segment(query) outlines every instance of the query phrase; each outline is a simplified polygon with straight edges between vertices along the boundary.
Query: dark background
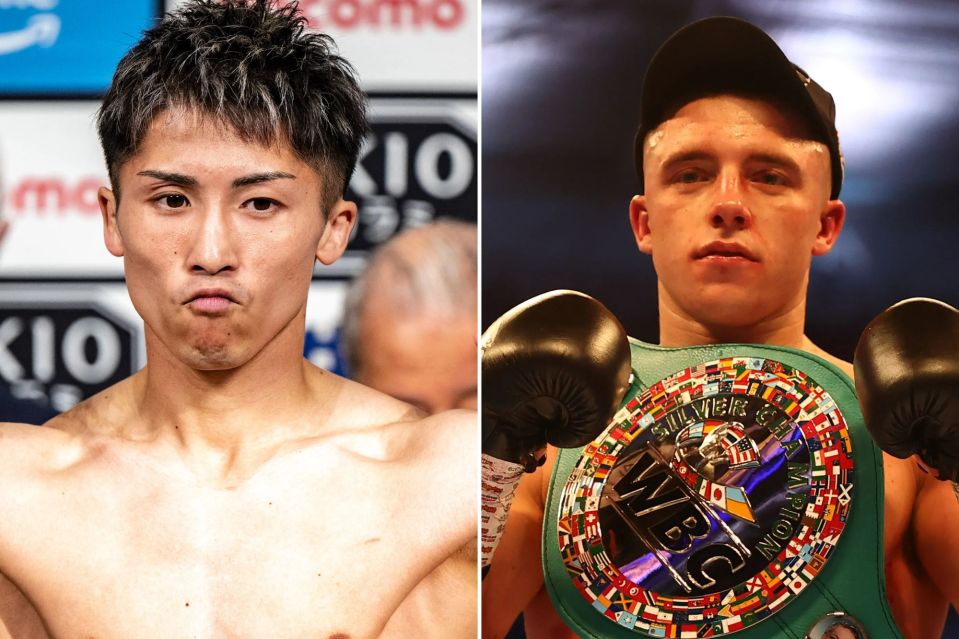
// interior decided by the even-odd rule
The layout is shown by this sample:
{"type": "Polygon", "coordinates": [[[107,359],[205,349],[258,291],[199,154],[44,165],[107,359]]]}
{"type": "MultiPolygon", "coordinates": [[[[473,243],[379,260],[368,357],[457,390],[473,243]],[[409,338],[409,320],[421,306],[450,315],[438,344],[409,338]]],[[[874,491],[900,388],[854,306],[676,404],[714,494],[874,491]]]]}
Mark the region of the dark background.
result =
{"type": "MultiPolygon", "coordinates": [[[[483,0],[482,47],[482,321],[484,327],[514,305],[534,295],[557,288],[577,289],[599,298],[619,317],[631,335],[650,342],[658,341],[656,282],[650,258],[638,252],[628,225],[627,204],[638,188],[631,155],[645,67],[658,46],[681,25],[716,14],[744,17],[767,31],[794,61],[835,96],[838,125],[846,163],[846,177],[840,198],[847,204],[846,226],[833,253],[813,261],[807,316],[807,335],[828,351],[850,361],[859,334],[871,318],[895,301],[912,296],[931,296],[959,305],[959,266],[957,260],[959,174],[959,3],[942,1],[900,2],[869,0],[604,0],[483,0]]],[[[954,618],[944,637],[959,637],[954,618]]]]}

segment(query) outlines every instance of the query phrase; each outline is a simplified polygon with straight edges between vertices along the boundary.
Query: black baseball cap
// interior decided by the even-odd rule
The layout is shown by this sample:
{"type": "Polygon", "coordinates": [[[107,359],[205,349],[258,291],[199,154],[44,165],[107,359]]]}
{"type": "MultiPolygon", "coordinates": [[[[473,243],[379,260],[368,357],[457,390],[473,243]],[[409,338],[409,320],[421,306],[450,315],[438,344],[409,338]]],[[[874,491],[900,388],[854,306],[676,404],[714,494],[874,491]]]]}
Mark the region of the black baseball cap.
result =
{"type": "Polygon", "coordinates": [[[674,33],[658,50],[649,64],[643,85],[641,105],[641,123],[635,139],[635,157],[638,176],[643,190],[643,144],[647,134],[669,117],[676,108],[701,96],[722,93],[740,93],[773,98],[794,106],[813,125],[817,140],[823,142],[830,151],[832,172],[831,198],[837,198],[842,185],[844,168],[835,121],[835,104],[832,96],[799,67],[791,62],[775,42],[764,31],[744,20],[731,17],[712,17],[695,22],[674,33]]]}

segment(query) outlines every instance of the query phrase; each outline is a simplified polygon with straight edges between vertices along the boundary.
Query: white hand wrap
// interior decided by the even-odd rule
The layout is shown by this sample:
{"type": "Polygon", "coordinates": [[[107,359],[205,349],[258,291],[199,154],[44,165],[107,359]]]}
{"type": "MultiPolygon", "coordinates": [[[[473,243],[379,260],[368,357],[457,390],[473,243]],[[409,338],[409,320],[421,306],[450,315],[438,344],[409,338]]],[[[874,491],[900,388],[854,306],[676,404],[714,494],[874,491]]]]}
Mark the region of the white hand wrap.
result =
{"type": "Polygon", "coordinates": [[[490,563],[501,536],[516,489],[524,472],[524,467],[519,464],[502,460],[483,454],[481,459],[482,477],[481,520],[482,524],[481,541],[481,560],[484,567],[490,563]]]}

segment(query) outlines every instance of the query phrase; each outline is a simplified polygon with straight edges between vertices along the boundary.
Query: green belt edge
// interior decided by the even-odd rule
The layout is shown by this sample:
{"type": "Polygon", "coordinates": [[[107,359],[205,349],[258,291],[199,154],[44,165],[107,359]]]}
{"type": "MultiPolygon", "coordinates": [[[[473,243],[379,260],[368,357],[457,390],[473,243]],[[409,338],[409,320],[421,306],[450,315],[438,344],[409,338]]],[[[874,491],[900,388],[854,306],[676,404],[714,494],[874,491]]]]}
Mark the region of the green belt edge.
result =
{"type": "MultiPolygon", "coordinates": [[[[728,635],[740,639],[803,638],[816,621],[825,614],[841,610],[854,616],[863,624],[871,639],[902,639],[887,604],[882,539],[884,490],[881,453],[866,431],[852,381],[834,365],[808,353],[785,347],[733,344],[672,348],[659,347],[630,338],[634,382],[625,396],[630,399],[639,390],[679,370],[724,357],[752,357],[772,359],[800,370],[810,377],[833,397],[846,419],[852,442],[855,466],[852,506],[846,526],[833,554],[822,570],[797,599],[792,600],[776,614],[748,628],[728,635]]],[[[622,627],[601,616],[575,589],[560,556],[557,527],[560,496],[570,473],[581,456],[582,448],[560,451],[549,486],[542,542],[542,553],[545,584],[554,607],[570,628],[583,638],[634,639],[650,635],[622,627]]]]}

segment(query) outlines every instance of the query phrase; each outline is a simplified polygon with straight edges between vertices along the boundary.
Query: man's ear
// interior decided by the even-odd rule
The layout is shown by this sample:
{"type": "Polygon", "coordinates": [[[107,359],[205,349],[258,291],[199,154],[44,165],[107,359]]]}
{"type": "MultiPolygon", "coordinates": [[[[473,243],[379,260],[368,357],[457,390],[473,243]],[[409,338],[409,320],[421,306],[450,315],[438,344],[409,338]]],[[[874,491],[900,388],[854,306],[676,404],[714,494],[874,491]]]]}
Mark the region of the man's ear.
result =
{"type": "Polygon", "coordinates": [[[831,251],[841,232],[845,218],[845,204],[841,201],[836,199],[828,201],[820,216],[819,230],[812,251],[813,256],[825,255],[831,251]]]}
{"type": "Polygon", "coordinates": [[[316,257],[323,265],[332,265],[344,252],[350,239],[351,233],[357,219],[357,205],[353,202],[340,199],[330,208],[326,223],[316,249],[316,257]]]}
{"type": "Polygon", "coordinates": [[[123,242],[118,226],[117,214],[118,204],[118,200],[115,193],[106,187],[100,187],[97,192],[98,198],[98,202],[103,220],[103,231],[105,244],[110,253],[115,256],[120,257],[124,255],[123,242]]]}
{"type": "Polygon", "coordinates": [[[646,205],[646,200],[644,195],[636,195],[630,200],[629,211],[630,224],[638,247],[641,252],[651,255],[653,251],[652,240],[650,233],[648,212],[646,205]]]}

